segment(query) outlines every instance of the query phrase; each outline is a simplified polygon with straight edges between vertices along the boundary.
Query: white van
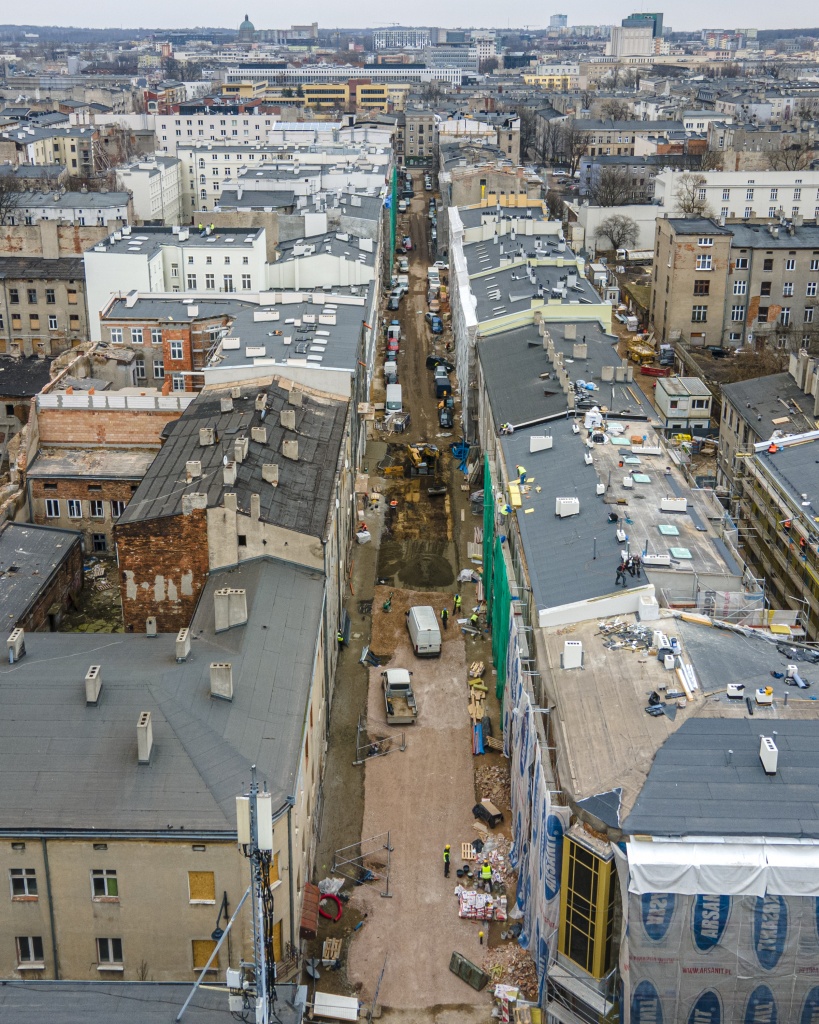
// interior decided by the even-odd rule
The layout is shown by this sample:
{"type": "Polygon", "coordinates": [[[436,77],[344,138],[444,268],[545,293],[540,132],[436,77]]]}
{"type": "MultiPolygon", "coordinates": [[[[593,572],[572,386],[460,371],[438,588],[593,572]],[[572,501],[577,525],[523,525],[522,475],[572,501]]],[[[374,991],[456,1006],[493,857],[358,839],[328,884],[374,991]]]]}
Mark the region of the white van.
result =
{"type": "Polygon", "coordinates": [[[386,413],[400,413],[402,410],[402,389],[400,384],[388,384],[386,387],[386,413]]]}
{"type": "Polygon", "coordinates": [[[417,657],[435,657],[441,655],[441,634],[435,610],[430,606],[412,606],[407,613],[407,626],[414,652],[417,657]]]}

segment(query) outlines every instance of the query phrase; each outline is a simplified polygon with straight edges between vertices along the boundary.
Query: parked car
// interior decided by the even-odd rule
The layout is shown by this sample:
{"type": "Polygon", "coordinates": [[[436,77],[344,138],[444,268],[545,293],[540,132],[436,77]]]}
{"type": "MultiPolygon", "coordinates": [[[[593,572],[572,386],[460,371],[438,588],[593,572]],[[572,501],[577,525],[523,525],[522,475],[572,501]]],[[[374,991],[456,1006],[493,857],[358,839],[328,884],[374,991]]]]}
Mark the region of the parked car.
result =
{"type": "Polygon", "coordinates": [[[431,182],[427,182],[429,183],[425,183],[425,190],[428,191],[432,191],[432,186],[431,182]]]}
{"type": "Polygon", "coordinates": [[[405,257],[403,257],[398,260],[398,264],[399,272],[404,273],[409,273],[409,260],[405,257]]]}
{"type": "Polygon", "coordinates": [[[398,212],[401,213],[406,212],[407,208],[407,201],[404,199],[400,199],[398,203],[398,212]]]}
{"type": "Polygon", "coordinates": [[[445,366],[441,365],[437,365],[434,369],[434,378],[437,382],[439,379],[444,380],[449,380],[449,375],[448,371],[445,366]]]}
{"type": "Polygon", "coordinates": [[[450,361],[443,357],[434,355],[429,355],[426,359],[426,367],[433,370],[439,366],[444,368],[446,372],[450,372],[454,371],[455,367],[450,361]]]}
{"type": "Polygon", "coordinates": [[[439,419],[439,424],[442,428],[447,429],[452,428],[454,421],[453,409],[445,405],[439,411],[438,417],[439,419]]]}
{"type": "Polygon", "coordinates": [[[439,316],[428,312],[424,317],[431,328],[433,334],[443,334],[443,321],[439,316]]]}
{"type": "Polygon", "coordinates": [[[438,260],[431,266],[439,270],[444,269],[448,270],[448,262],[440,260],[438,260]]]}
{"type": "Polygon", "coordinates": [[[395,294],[391,294],[388,301],[387,306],[388,311],[397,311],[400,307],[400,296],[396,296],[395,294]]]}
{"type": "Polygon", "coordinates": [[[402,244],[406,251],[408,252],[412,250],[412,241],[410,236],[404,236],[402,239],[402,244]]]}
{"type": "Polygon", "coordinates": [[[386,349],[387,353],[398,353],[400,349],[400,343],[398,337],[390,337],[387,341],[386,349]]]}

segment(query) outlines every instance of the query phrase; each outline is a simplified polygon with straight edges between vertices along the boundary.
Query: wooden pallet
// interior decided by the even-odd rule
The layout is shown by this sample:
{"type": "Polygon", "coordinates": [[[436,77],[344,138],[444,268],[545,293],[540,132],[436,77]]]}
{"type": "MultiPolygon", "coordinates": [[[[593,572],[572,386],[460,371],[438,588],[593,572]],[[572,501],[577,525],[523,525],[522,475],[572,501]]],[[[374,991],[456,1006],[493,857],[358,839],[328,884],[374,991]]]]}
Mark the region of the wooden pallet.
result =
{"type": "Polygon", "coordinates": [[[475,661],[470,665],[468,673],[470,678],[477,678],[482,676],[484,672],[485,666],[482,661],[475,661]]]}
{"type": "Polygon", "coordinates": [[[476,854],[473,846],[471,842],[462,842],[461,847],[461,857],[464,862],[472,861],[476,860],[476,854]]]}
{"type": "Polygon", "coordinates": [[[322,951],[322,961],[333,963],[339,959],[341,955],[342,945],[342,938],[328,938],[324,940],[322,951]]]}
{"type": "Polygon", "coordinates": [[[485,746],[493,750],[503,752],[503,741],[495,737],[489,736],[485,736],[484,739],[485,746]]]}

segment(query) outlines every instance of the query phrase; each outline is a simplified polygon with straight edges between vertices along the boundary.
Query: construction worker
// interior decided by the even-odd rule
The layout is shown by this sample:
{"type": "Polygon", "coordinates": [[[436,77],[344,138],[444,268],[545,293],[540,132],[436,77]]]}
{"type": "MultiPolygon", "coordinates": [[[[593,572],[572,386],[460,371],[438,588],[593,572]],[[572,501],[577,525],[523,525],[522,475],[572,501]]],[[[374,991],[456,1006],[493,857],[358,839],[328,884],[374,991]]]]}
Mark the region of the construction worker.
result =
{"type": "Polygon", "coordinates": [[[480,876],[486,892],[491,892],[492,870],[488,860],[484,860],[481,867],[481,872],[480,876]]]}
{"type": "Polygon", "coordinates": [[[443,856],[444,872],[444,877],[449,877],[450,865],[450,844],[446,844],[444,848],[443,856]]]}
{"type": "Polygon", "coordinates": [[[516,470],[519,478],[519,482],[520,486],[525,485],[527,473],[526,468],[520,465],[516,465],[516,470]]]}
{"type": "Polygon", "coordinates": [[[441,617],[444,629],[447,630],[448,628],[448,621],[449,613],[447,608],[443,608],[441,611],[441,617]]]}
{"type": "Polygon", "coordinates": [[[621,561],[617,568],[615,587],[622,582],[623,587],[627,587],[626,574],[627,569],[625,561],[621,561]]]}
{"type": "Polygon", "coordinates": [[[469,621],[472,628],[477,630],[478,626],[479,618],[477,613],[473,611],[473,613],[470,617],[469,621]]]}
{"type": "Polygon", "coordinates": [[[462,600],[460,594],[455,593],[454,597],[453,606],[453,615],[457,615],[461,610],[462,600]]]}
{"type": "Polygon", "coordinates": [[[339,650],[345,646],[345,639],[344,634],[341,630],[337,630],[337,639],[339,650]]]}

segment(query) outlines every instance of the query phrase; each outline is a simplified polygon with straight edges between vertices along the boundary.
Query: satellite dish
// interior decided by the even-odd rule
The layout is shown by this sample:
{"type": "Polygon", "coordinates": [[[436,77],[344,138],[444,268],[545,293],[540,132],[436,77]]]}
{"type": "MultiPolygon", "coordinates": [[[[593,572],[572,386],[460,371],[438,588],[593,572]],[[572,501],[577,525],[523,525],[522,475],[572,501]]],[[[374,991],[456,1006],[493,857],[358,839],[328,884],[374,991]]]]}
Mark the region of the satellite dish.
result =
{"type": "Polygon", "coordinates": [[[221,928],[217,927],[211,934],[211,939],[217,942],[224,936],[224,932],[221,928]]]}

